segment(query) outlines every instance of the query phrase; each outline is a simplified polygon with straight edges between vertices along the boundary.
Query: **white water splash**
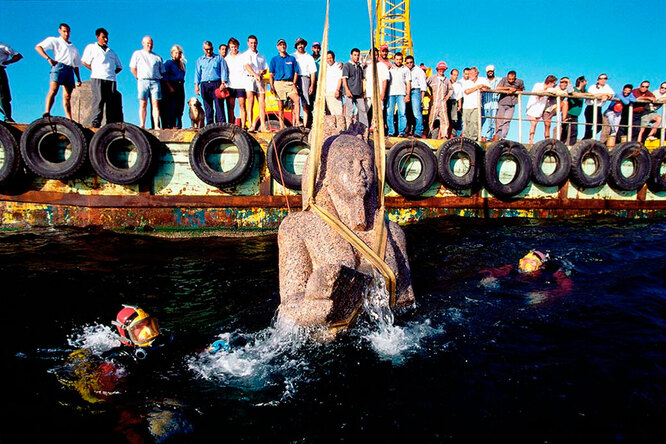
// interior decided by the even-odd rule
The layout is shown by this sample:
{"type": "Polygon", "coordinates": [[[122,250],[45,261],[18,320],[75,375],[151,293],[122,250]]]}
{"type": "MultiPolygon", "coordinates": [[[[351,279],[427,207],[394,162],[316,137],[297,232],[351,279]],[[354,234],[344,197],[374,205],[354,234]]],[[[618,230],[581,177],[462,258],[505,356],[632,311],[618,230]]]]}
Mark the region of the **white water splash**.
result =
{"type": "Polygon", "coordinates": [[[383,359],[390,360],[397,364],[403,362],[405,357],[421,348],[421,341],[426,337],[442,333],[442,331],[432,327],[430,320],[408,323],[404,326],[396,326],[394,314],[389,305],[389,296],[385,280],[379,273],[375,272],[374,278],[364,298],[364,309],[373,325],[373,329],[363,336],[370,344],[374,351],[383,359]]]}
{"type": "Polygon", "coordinates": [[[81,332],[73,334],[68,340],[69,345],[77,349],[89,349],[93,354],[100,355],[107,351],[122,345],[114,329],[109,326],[98,324],[84,326],[81,332]]]}
{"type": "Polygon", "coordinates": [[[298,352],[307,344],[315,344],[310,339],[311,331],[283,322],[277,322],[272,326],[256,333],[233,332],[220,334],[218,338],[230,344],[230,349],[216,351],[206,350],[188,359],[188,368],[202,379],[211,380],[255,390],[269,386],[280,387],[282,392],[279,402],[293,397],[297,390],[298,383],[307,378],[307,355],[298,352]]]}

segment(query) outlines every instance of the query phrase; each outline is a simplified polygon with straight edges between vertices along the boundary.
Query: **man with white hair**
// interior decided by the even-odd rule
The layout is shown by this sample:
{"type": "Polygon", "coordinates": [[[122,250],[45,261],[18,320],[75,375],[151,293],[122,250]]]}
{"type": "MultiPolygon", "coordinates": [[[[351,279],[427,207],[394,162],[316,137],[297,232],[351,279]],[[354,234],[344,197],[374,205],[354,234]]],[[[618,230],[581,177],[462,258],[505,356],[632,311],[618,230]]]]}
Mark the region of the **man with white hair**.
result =
{"type": "Polygon", "coordinates": [[[139,108],[140,127],[145,128],[145,123],[147,112],[147,104],[149,99],[151,102],[151,111],[154,128],[159,128],[159,101],[162,99],[160,82],[162,75],[165,71],[163,61],[161,57],[153,52],[153,39],[149,36],[143,36],[142,43],[143,48],[134,52],[131,58],[129,66],[132,73],[137,80],[138,99],[140,103],[139,108]]]}

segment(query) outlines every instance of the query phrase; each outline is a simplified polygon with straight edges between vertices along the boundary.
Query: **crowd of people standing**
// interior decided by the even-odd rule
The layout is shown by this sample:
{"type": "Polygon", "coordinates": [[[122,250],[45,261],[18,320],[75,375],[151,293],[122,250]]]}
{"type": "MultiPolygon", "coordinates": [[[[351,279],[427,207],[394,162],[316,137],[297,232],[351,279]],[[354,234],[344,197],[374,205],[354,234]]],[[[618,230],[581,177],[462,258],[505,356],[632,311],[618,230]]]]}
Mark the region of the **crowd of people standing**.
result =
{"type": "MultiPolygon", "coordinates": [[[[206,124],[217,122],[237,122],[235,111],[238,105],[240,126],[253,129],[256,120],[260,131],[269,131],[265,109],[266,79],[277,99],[279,128],[285,127],[284,104],[290,103],[292,125],[310,125],[322,56],[328,66],[325,93],[326,110],[328,114],[354,116],[368,127],[372,121],[373,72],[371,61],[376,61],[379,97],[388,136],[431,137],[445,139],[459,135],[483,141],[506,139],[520,96],[527,88],[514,70],[509,70],[504,78],[495,75],[495,65],[487,65],[483,77],[477,67],[451,70],[447,77],[448,64],[440,60],[431,76],[423,64],[417,65],[413,56],[395,52],[390,59],[388,46],[373,49],[372,54],[363,62],[359,48],[352,48],[348,63],[339,63],[333,50],[323,56],[318,41],[311,44],[312,54],[305,51],[308,43],[303,37],[296,40],[293,53],[287,53],[287,43],[283,38],[276,41],[277,54],[269,60],[258,49],[258,38],[251,34],[247,39],[247,49],[241,53],[239,41],[233,37],[215,49],[211,40],[203,43],[203,54],[196,59],[194,69],[194,91],[203,103],[206,124]],[[427,121],[423,119],[425,106],[427,121]]],[[[530,123],[529,143],[533,143],[538,123],[544,123],[544,136],[558,138],[569,144],[576,143],[580,114],[585,116],[584,138],[593,138],[600,130],[602,142],[611,135],[625,136],[631,113],[631,124],[638,129],[631,135],[639,139],[654,137],[661,123],[660,108],[666,99],[666,81],[650,93],[648,80],[641,82],[638,88],[626,84],[618,94],[607,84],[608,76],[600,73],[595,84],[588,87],[585,77],[578,77],[574,83],[567,77],[548,76],[533,86],[525,110],[530,123]],[[555,131],[552,124],[553,118],[561,122],[555,131]]],[[[116,77],[123,67],[119,57],[108,47],[109,33],[104,27],[96,30],[96,42],[87,45],[81,57],[70,40],[71,28],[63,22],[58,29],[59,37],[47,37],[34,48],[51,66],[49,87],[43,115],[48,115],[62,85],[65,116],[71,119],[71,94],[76,85],[81,83],[80,65],[90,70],[92,97],[92,127],[100,127],[106,111],[106,122],[123,121],[122,100],[118,92],[116,77]]],[[[153,38],[146,36],[141,40],[142,48],[132,54],[128,67],[137,81],[140,126],[145,127],[149,109],[153,128],[182,128],[185,105],[185,78],[187,62],[181,45],[173,45],[167,61],[153,51],[153,38]]],[[[11,97],[5,67],[23,57],[6,44],[0,44],[0,109],[11,123],[11,97]]]]}

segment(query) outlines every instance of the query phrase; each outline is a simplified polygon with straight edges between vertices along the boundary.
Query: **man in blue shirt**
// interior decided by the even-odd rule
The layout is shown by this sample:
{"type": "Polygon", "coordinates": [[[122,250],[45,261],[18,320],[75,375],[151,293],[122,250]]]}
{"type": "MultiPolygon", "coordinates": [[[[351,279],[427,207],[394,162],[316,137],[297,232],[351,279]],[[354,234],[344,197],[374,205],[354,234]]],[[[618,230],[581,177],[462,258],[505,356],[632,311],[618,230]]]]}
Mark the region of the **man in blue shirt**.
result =
{"type": "Polygon", "coordinates": [[[299,99],[298,92],[296,88],[299,72],[299,66],[294,56],[287,54],[286,49],[286,41],[280,38],[277,43],[277,47],[279,54],[271,59],[269,66],[270,76],[270,83],[271,89],[278,98],[278,113],[280,124],[280,129],[284,128],[283,107],[283,102],[289,98],[293,101],[292,118],[294,126],[300,125],[300,118],[299,99]]]}
{"type": "Polygon", "coordinates": [[[201,95],[205,111],[207,125],[216,122],[224,122],[225,118],[223,109],[223,99],[217,97],[215,91],[226,91],[229,80],[228,68],[225,60],[215,53],[211,41],[205,41],[203,45],[204,55],[197,59],[195,69],[195,95],[201,95]]]}

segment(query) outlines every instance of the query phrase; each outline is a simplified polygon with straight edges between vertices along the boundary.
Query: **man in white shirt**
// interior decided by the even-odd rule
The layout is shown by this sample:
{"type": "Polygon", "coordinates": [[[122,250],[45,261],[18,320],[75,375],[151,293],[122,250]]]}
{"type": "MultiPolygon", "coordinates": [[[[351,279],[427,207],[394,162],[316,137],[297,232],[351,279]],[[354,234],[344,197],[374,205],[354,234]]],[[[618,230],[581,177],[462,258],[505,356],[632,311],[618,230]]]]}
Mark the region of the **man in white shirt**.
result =
{"type": "Polygon", "coordinates": [[[115,52],[108,47],[108,31],[103,28],[99,28],[95,31],[97,42],[87,45],[83,52],[82,63],[85,67],[91,70],[91,86],[92,96],[91,111],[92,127],[99,128],[103,117],[103,112],[106,105],[106,113],[107,123],[123,121],[117,117],[122,116],[122,111],[118,108],[116,76],[122,69],[121,63],[115,52]]]}
{"type": "Polygon", "coordinates": [[[70,40],[71,32],[69,25],[62,23],[58,27],[59,37],[48,37],[34,47],[37,53],[48,61],[51,66],[50,76],[49,91],[47,92],[44,116],[48,116],[52,107],[60,86],[62,85],[64,90],[63,95],[63,105],[66,117],[72,120],[71,109],[71,94],[75,86],[74,77],[75,75],[80,86],[81,82],[79,68],[81,62],[79,52],[70,40]],[[53,58],[46,53],[50,50],[53,51],[53,58]]]}
{"type": "Polygon", "coordinates": [[[297,87],[303,111],[303,123],[306,128],[309,122],[311,111],[311,104],[310,100],[313,94],[316,81],[317,66],[313,57],[305,51],[307,44],[306,40],[300,37],[296,39],[295,46],[296,51],[292,55],[297,61],[299,68],[299,79],[297,83],[297,87]]]}
{"type": "Polygon", "coordinates": [[[479,115],[481,104],[480,96],[482,91],[490,89],[486,78],[479,78],[479,71],[477,67],[472,67],[469,71],[469,79],[462,81],[463,92],[464,94],[462,107],[463,111],[463,136],[476,140],[479,138],[479,115]]]}
{"type": "Polygon", "coordinates": [[[399,52],[394,55],[394,64],[390,70],[391,79],[389,87],[389,97],[387,111],[387,115],[389,136],[396,136],[394,121],[394,109],[397,105],[398,113],[398,137],[404,137],[407,123],[406,116],[406,104],[410,102],[411,96],[411,71],[403,63],[403,54],[399,52]]]}
{"type": "Polygon", "coordinates": [[[260,132],[267,132],[265,120],[265,87],[263,77],[268,71],[268,63],[264,55],[258,52],[258,40],[256,36],[250,35],[247,40],[248,48],[243,54],[245,61],[244,66],[248,76],[248,81],[245,88],[247,97],[246,100],[246,112],[248,120],[248,126],[252,131],[254,128],[254,120],[253,111],[255,98],[257,99],[259,110],[260,132]]]}
{"type": "Polygon", "coordinates": [[[143,49],[135,51],[132,56],[130,62],[130,70],[137,80],[138,98],[140,103],[139,110],[140,126],[145,129],[145,123],[147,112],[147,106],[148,100],[151,100],[151,111],[154,128],[159,128],[159,102],[161,99],[161,88],[160,81],[164,72],[163,61],[161,57],[153,52],[153,39],[149,36],[144,36],[142,40],[143,49]]]}
{"type": "MultiPolygon", "coordinates": [[[[485,140],[490,141],[496,141],[496,118],[499,106],[499,93],[487,93],[482,95],[483,114],[482,127],[485,127],[484,136],[485,140]]],[[[495,69],[494,65],[488,65],[486,68],[486,79],[491,90],[496,90],[501,78],[495,76],[495,69]]]]}
{"type": "Polygon", "coordinates": [[[5,71],[5,67],[10,64],[20,61],[23,57],[21,54],[15,51],[10,46],[0,42],[0,111],[4,114],[6,122],[14,122],[11,115],[11,94],[7,75],[5,71]]]}
{"type": "Polygon", "coordinates": [[[340,116],[343,114],[343,106],[341,88],[342,90],[342,70],[339,63],[336,63],[334,52],[329,50],[327,54],[326,61],[328,66],[327,71],[325,94],[326,107],[331,115],[340,116]]]}
{"type": "Polygon", "coordinates": [[[419,138],[423,137],[423,126],[422,105],[427,89],[427,80],[423,69],[415,64],[414,57],[410,55],[405,58],[405,65],[410,69],[411,79],[411,95],[410,99],[411,105],[411,117],[414,119],[413,136],[419,138]]]}
{"type": "Polygon", "coordinates": [[[595,135],[602,129],[602,124],[609,125],[607,118],[602,116],[602,105],[608,100],[613,97],[614,93],[611,87],[607,85],[608,76],[604,72],[598,76],[597,83],[587,89],[587,94],[593,94],[598,98],[594,99],[587,99],[584,112],[586,120],[586,125],[584,139],[589,139],[593,138],[594,106],[595,100],[597,104],[597,123],[595,135]]]}
{"type": "MultiPolygon", "coordinates": [[[[374,59],[377,69],[379,100],[379,109],[383,110],[390,78],[389,68],[379,59],[379,52],[375,47],[374,52],[374,59]]],[[[368,63],[365,68],[365,93],[369,117],[374,110],[372,108],[372,100],[374,95],[373,88],[373,81],[374,77],[373,73],[372,64],[368,63]]],[[[370,122],[373,129],[374,127],[374,119],[370,122]]]]}

